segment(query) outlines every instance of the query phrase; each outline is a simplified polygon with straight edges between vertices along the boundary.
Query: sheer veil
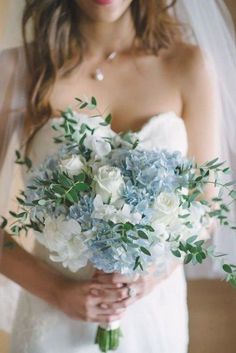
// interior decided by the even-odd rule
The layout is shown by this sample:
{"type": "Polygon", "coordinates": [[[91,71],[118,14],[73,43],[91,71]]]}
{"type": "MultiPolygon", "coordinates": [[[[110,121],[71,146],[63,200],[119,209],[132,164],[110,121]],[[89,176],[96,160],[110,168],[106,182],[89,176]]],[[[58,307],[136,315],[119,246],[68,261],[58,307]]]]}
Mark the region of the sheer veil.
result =
{"type": "MultiPolygon", "coordinates": [[[[190,24],[192,31],[192,35],[187,39],[197,44],[210,58],[216,72],[221,103],[220,122],[220,126],[219,147],[218,154],[221,160],[225,160],[232,170],[232,179],[236,179],[236,154],[234,145],[236,140],[236,56],[235,35],[233,22],[229,12],[223,0],[178,0],[176,9],[177,17],[185,23],[190,24]]],[[[230,255],[227,259],[233,263],[236,259],[236,237],[235,232],[225,228],[219,228],[213,238],[214,244],[219,251],[230,255]]],[[[207,263],[205,265],[194,269],[190,267],[186,270],[191,277],[217,277],[222,275],[219,265],[215,264],[207,263]]],[[[236,220],[236,208],[232,207],[230,218],[235,224],[236,220]]]]}
{"type": "MultiPolygon", "coordinates": [[[[0,216],[8,216],[8,209],[14,209],[14,202],[20,182],[20,172],[14,162],[15,158],[15,150],[20,148],[23,132],[23,119],[25,107],[25,96],[26,70],[23,48],[13,48],[0,52],[0,65],[1,69],[0,82],[0,168],[0,216]]],[[[0,329],[10,330],[18,297],[19,289],[17,285],[0,275],[0,310],[1,314],[0,323],[0,329]]],[[[3,237],[0,229],[0,257],[1,255],[1,248],[3,237]]],[[[1,257],[0,264],[1,266],[1,257]]]]}
{"type": "MultiPolygon", "coordinates": [[[[15,150],[19,148],[22,137],[26,101],[25,97],[26,91],[27,71],[21,35],[21,18],[25,0],[9,0],[0,6],[4,7],[0,12],[0,23],[4,25],[0,33],[0,65],[1,69],[0,82],[0,202],[0,214],[4,215],[14,194],[14,187],[17,182],[16,171],[14,165],[15,150]]],[[[233,172],[233,178],[236,178],[236,153],[233,146],[236,139],[236,53],[233,23],[223,0],[178,0],[175,9],[176,15],[181,22],[189,24],[192,29],[185,40],[198,44],[212,59],[217,74],[222,108],[221,115],[220,156],[230,164],[233,172]]],[[[13,285],[13,290],[9,290],[10,282],[0,277],[0,305],[4,305],[4,310],[0,310],[9,316],[1,315],[0,324],[0,329],[10,329],[11,314],[14,310],[17,296],[17,291],[13,285]]],[[[219,230],[214,239],[215,245],[225,252],[230,254],[232,262],[236,249],[236,236],[229,231],[219,230]]],[[[212,277],[220,275],[219,269],[209,263],[202,273],[198,270],[189,270],[190,276],[199,276],[206,275],[212,277]]],[[[236,220],[236,212],[234,211],[231,216],[236,220]]]]}

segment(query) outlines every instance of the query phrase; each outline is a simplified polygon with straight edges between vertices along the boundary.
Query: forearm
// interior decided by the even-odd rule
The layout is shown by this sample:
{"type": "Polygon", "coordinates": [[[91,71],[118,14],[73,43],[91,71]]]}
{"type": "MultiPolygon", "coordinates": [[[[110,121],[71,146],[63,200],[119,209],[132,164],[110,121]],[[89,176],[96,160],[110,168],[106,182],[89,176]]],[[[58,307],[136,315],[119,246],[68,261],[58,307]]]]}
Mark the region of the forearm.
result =
{"type": "Polygon", "coordinates": [[[55,304],[55,295],[61,276],[59,273],[41,260],[35,257],[27,252],[22,248],[9,236],[5,234],[4,240],[5,244],[11,242],[13,245],[10,247],[3,246],[2,251],[2,255],[0,261],[0,272],[7,277],[18,284],[25,289],[31,293],[52,304],[55,304]]]}

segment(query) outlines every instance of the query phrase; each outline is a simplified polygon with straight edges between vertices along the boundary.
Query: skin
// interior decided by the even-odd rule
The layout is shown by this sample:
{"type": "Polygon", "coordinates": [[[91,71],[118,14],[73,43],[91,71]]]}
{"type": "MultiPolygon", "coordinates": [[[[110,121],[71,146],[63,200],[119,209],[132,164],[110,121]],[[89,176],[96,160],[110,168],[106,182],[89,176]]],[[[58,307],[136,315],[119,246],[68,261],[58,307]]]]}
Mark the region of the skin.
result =
{"type": "MultiPolygon", "coordinates": [[[[167,49],[161,49],[159,56],[149,55],[141,52],[137,49],[130,51],[134,36],[134,30],[130,10],[130,4],[133,0],[114,0],[113,6],[98,6],[91,0],[77,0],[79,10],[82,15],[79,25],[86,41],[86,50],[83,63],[68,76],[57,80],[50,97],[55,116],[74,101],[74,97],[95,96],[98,100],[100,111],[105,114],[111,112],[113,117],[112,128],[117,132],[131,130],[135,131],[140,129],[151,117],[159,113],[172,111],[185,120],[189,141],[189,155],[194,156],[199,163],[216,157],[216,120],[218,108],[215,81],[211,66],[203,56],[199,48],[179,43],[167,49]],[[99,83],[91,77],[97,67],[102,67],[105,74],[105,80],[99,83]],[[104,58],[114,50],[119,51],[118,55],[113,62],[104,62],[104,58]]],[[[117,274],[108,275],[97,271],[90,281],[78,282],[66,278],[17,246],[12,250],[4,250],[1,272],[18,283],[27,290],[57,307],[72,318],[92,322],[107,322],[121,318],[128,306],[152,292],[164,278],[157,280],[154,274],[154,268],[150,269],[148,274],[131,279],[117,274]],[[128,298],[128,287],[135,288],[137,295],[133,298],[128,298]]],[[[212,190],[208,189],[207,193],[211,196],[212,190]]]]}

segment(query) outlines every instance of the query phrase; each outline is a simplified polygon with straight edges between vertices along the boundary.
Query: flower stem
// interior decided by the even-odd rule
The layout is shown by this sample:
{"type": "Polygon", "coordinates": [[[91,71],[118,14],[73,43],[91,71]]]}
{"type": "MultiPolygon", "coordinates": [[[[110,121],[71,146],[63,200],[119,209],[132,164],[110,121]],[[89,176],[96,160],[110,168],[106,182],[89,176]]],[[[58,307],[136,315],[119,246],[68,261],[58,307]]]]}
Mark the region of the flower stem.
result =
{"type": "Polygon", "coordinates": [[[122,336],[121,330],[122,329],[118,328],[111,330],[105,329],[99,326],[98,327],[95,342],[97,344],[98,344],[100,351],[106,353],[111,350],[113,351],[117,349],[119,346],[120,337],[122,336]]]}

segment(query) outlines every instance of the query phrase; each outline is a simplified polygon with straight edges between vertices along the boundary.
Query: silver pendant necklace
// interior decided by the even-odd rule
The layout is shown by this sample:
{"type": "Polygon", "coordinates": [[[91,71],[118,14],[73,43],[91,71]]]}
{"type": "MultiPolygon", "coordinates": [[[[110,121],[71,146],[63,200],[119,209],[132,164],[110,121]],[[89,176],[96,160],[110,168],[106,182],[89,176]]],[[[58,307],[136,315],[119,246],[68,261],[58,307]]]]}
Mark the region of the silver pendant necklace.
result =
{"type": "MultiPolygon", "coordinates": [[[[95,72],[92,76],[95,80],[99,81],[103,81],[105,77],[104,74],[104,73],[101,67],[98,67],[95,71],[95,72]]],[[[118,52],[114,51],[110,53],[105,60],[106,61],[113,61],[117,55],[117,53],[118,52]]]]}

